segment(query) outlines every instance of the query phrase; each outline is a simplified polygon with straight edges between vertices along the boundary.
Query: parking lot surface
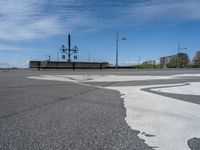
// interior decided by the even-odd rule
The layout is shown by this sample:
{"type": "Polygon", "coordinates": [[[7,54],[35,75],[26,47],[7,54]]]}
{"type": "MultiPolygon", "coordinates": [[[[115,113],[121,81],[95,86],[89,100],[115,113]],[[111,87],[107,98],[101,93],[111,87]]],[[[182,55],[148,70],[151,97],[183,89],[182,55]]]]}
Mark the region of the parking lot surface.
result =
{"type": "Polygon", "coordinates": [[[133,149],[137,150],[156,149],[164,150],[173,149],[179,150],[188,149],[200,149],[200,132],[199,128],[200,124],[200,95],[199,91],[200,85],[200,70],[196,69],[175,69],[171,70],[77,70],[73,71],[69,70],[45,70],[41,71],[27,70],[0,70],[0,149],[88,149],[133,149]]]}

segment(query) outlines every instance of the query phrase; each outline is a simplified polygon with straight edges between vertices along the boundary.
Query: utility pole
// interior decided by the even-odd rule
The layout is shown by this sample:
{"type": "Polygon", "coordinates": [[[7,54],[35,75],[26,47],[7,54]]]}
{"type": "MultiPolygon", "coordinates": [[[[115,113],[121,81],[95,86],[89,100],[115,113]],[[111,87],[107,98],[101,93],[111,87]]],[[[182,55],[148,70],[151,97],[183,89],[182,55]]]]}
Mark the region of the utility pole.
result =
{"type": "Polygon", "coordinates": [[[180,59],[181,59],[179,55],[181,54],[178,54],[182,51],[180,50],[186,50],[188,48],[181,48],[181,45],[179,41],[178,45],[178,49],[177,60],[177,68],[181,67],[180,66],[180,59]]]}
{"type": "Polygon", "coordinates": [[[139,57],[139,66],[140,64],[140,55],[139,57]]]}
{"type": "Polygon", "coordinates": [[[90,62],[90,59],[91,55],[92,54],[88,53],[88,62],[90,62]]]}
{"type": "Polygon", "coordinates": [[[57,52],[57,61],[59,61],[59,52],[57,52]]]}
{"type": "Polygon", "coordinates": [[[180,58],[179,59],[180,47],[180,42],[178,43],[178,47],[177,60],[177,68],[179,68],[180,64],[179,60],[180,58]]]}
{"type": "Polygon", "coordinates": [[[121,38],[120,40],[118,31],[116,31],[116,69],[118,69],[118,60],[119,54],[118,49],[119,45],[119,41],[124,40],[126,40],[126,38],[121,38]]]}
{"type": "Polygon", "coordinates": [[[178,44],[178,53],[180,53],[181,46],[180,45],[180,41],[178,44]]]}
{"type": "Polygon", "coordinates": [[[118,34],[118,30],[116,33],[116,69],[118,69],[118,44],[119,40],[117,39],[119,39],[118,34]]]}

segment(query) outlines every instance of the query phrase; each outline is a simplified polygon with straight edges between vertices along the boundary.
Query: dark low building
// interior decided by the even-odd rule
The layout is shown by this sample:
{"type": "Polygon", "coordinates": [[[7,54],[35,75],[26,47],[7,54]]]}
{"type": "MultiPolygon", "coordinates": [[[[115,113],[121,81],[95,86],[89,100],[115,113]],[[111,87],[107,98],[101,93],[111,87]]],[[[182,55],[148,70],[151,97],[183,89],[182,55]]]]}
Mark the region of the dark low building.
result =
{"type": "Polygon", "coordinates": [[[109,63],[105,62],[70,62],[54,61],[30,61],[29,66],[29,68],[46,69],[103,69],[108,67],[109,65],[109,63]]]}

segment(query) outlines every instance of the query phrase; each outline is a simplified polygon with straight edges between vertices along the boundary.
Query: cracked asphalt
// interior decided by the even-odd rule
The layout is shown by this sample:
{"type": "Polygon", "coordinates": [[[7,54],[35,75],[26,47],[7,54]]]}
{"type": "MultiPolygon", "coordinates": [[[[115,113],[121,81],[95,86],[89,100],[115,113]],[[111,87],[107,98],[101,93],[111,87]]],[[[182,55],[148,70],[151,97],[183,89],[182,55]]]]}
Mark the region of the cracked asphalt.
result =
{"type": "MultiPolygon", "coordinates": [[[[73,71],[69,70],[57,71],[58,70],[50,71],[13,70],[0,70],[0,149],[4,150],[20,150],[24,149],[28,150],[49,149],[56,150],[54,149],[85,150],[142,150],[155,149],[147,145],[144,140],[140,139],[138,136],[139,131],[131,129],[125,120],[126,115],[126,111],[123,100],[119,92],[112,90],[98,88],[91,86],[86,86],[70,82],[51,81],[28,79],[29,76],[70,74],[83,74],[87,75],[91,74],[112,75],[161,75],[187,74],[200,73],[199,69],[191,70],[182,69],[178,70],[146,70],[142,71],[138,70],[101,70],[81,70],[73,71]]],[[[113,85],[117,86],[163,84],[170,84],[188,82],[199,82],[200,78],[187,78],[189,79],[142,81],[103,83],[90,83],[91,85],[100,86],[109,86],[113,85]]],[[[188,139],[188,144],[191,149],[198,147],[199,141],[199,137],[195,137],[192,139],[188,139]]],[[[191,97],[186,97],[184,95],[168,94],[167,96],[188,101],[190,102],[191,97]]],[[[195,96],[191,102],[199,104],[199,97],[195,96]]]]}

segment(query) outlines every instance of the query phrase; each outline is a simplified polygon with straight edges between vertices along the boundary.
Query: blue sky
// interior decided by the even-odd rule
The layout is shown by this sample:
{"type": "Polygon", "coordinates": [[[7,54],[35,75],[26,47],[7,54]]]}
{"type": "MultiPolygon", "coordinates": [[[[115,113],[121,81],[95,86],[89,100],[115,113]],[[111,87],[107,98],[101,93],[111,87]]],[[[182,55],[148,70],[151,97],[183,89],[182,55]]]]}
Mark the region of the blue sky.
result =
{"type": "Polygon", "coordinates": [[[115,36],[117,29],[121,37],[126,37],[127,41],[120,41],[119,46],[120,55],[119,60],[120,64],[125,64],[138,63],[139,56],[142,62],[149,59],[159,60],[160,56],[175,54],[177,51],[179,41],[182,47],[188,47],[182,52],[187,52],[192,60],[196,51],[200,49],[200,8],[200,0],[0,0],[0,67],[14,66],[19,67],[27,67],[29,60],[45,60],[47,55],[51,55],[51,60],[57,60],[57,53],[63,44],[67,45],[67,34],[71,32],[72,45],[77,45],[80,51],[78,55],[78,61],[87,61],[89,55],[91,60],[100,61],[107,61],[111,63],[115,62],[115,36]]]}

